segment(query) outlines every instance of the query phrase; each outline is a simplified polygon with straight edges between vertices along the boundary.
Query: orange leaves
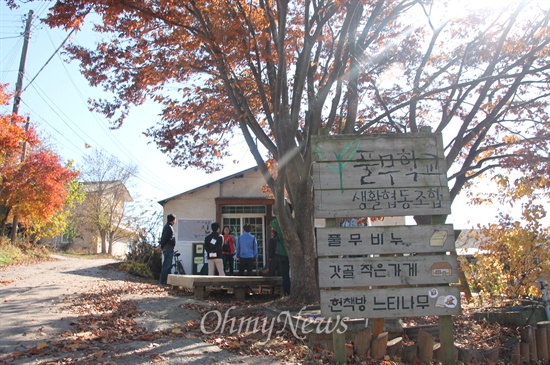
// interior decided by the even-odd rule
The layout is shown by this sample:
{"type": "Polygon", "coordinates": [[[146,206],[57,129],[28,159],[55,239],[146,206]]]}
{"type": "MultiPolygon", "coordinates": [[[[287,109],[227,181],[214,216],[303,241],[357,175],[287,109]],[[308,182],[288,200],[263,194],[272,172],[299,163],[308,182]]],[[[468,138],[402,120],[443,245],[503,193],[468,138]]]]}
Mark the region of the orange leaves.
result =
{"type": "Polygon", "coordinates": [[[520,138],[516,135],[510,135],[503,138],[503,141],[508,144],[515,144],[520,142],[520,138]]]}
{"type": "MultiPolygon", "coordinates": [[[[27,142],[32,146],[39,142],[36,136],[34,129],[30,128],[26,132],[24,125],[25,121],[23,117],[17,115],[7,114],[2,114],[0,117],[0,165],[11,162],[12,159],[17,158],[21,155],[24,143],[27,142]]],[[[6,84],[0,84],[0,103],[3,105],[8,105],[11,99],[12,95],[8,93],[6,84]]]]}
{"type": "MultiPolygon", "coordinates": [[[[53,216],[55,212],[63,207],[65,197],[67,193],[66,188],[70,181],[76,177],[77,173],[64,168],[61,164],[58,156],[49,151],[40,149],[40,143],[32,127],[25,131],[22,118],[14,118],[3,114],[0,118],[0,204],[6,207],[14,213],[21,215],[22,221],[30,221],[34,219],[47,220],[53,216]],[[26,143],[27,154],[23,159],[23,148],[26,143]]],[[[0,100],[7,100],[8,96],[4,89],[4,85],[0,85],[0,100]]]]}
{"type": "Polygon", "coordinates": [[[70,181],[76,177],[76,172],[65,169],[60,163],[59,157],[47,151],[38,151],[29,155],[19,164],[8,170],[8,174],[4,175],[3,188],[0,198],[4,202],[24,218],[29,219],[35,218],[47,220],[53,216],[57,210],[62,209],[67,192],[66,188],[70,181]]]}
{"type": "Polygon", "coordinates": [[[13,95],[7,92],[7,89],[9,84],[0,84],[0,105],[8,105],[13,95]]]}

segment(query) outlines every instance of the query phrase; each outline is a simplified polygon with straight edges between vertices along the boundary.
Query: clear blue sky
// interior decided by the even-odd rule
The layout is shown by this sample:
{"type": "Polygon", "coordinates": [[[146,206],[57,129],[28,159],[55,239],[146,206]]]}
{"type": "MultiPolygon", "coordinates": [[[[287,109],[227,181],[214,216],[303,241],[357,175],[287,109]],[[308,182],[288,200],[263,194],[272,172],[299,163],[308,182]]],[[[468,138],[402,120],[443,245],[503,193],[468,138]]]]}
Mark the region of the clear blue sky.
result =
{"type": "MultiPolygon", "coordinates": [[[[34,12],[34,17],[23,86],[26,90],[23,94],[19,114],[30,117],[32,125],[40,131],[43,138],[65,161],[71,159],[80,163],[84,155],[92,150],[84,148],[86,144],[115,156],[125,164],[136,164],[139,169],[138,176],[134,179],[135,187],[130,187],[131,193],[155,201],[172,196],[255,165],[253,160],[244,142],[238,140],[232,148],[233,156],[229,159],[223,171],[209,175],[197,170],[184,170],[168,166],[168,157],[159,152],[142,133],[158,121],[160,108],[151,102],[133,110],[124,125],[119,130],[109,130],[107,121],[102,115],[88,111],[87,99],[104,95],[101,89],[91,87],[80,73],[76,62],[67,63],[59,52],[47,63],[50,58],[68,35],[64,30],[51,30],[39,21],[46,15],[49,4],[43,1],[27,4],[16,10],[9,10],[2,1],[0,5],[0,83],[9,83],[14,90],[21,56],[25,20],[31,8],[34,12]]],[[[494,221],[499,209],[495,207],[468,207],[464,193],[454,201],[449,223],[454,223],[456,228],[468,228],[475,224],[494,221]]],[[[92,31],[83,31],[72,35],[71,41],[80,44],[91,45],[97,36],[92,31]]],[[[1,113],[11,113],[13,106],[0,107],[1,113]]]]}

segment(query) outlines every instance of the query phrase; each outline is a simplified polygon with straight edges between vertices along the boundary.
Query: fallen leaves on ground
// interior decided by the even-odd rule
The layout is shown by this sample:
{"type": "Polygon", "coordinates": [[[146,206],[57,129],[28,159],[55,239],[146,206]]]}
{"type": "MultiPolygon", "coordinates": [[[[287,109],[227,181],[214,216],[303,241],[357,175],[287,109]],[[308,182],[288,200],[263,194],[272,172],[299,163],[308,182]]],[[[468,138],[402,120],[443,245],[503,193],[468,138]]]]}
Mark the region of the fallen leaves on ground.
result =
{"type": "MultiPolygon", "coordinates": [[[[141,314],[133,300],[123,299],[131,295],[142,295],[155,296],[180,295],[181,291],[161,287],[149,280],[137,278],[129,281],[99,281],[88,293],[64,297],[65,310],[80,315],[72,331],[61,332],[58,337],[38,344],[24,352],[12,352],[0,358],[0,362],[8,363],[25,356],[31,358],[48,355],[56,356],[59,360],[50,364],[71,364],[92,362],[112,365],[111,359],[116,361],[113,344],[137,341],[146,341],[151,343],[150,349],[141,355],[149,357],[152,363],[167,361],[166,357],[155,351],[155,343],[181,337],[199,339],[240,355],[258,356],[265,355],[281,359],[282,363],[327,364],[333,360],[333,353],[322,346],[309,343],[287,327],[266,314],[266,307],[285,308],[292,304],[287,297],[275,300],[268,296],[254,296],[243,302],[235,302],[233,296],[220,293],[210,296],[207,304],[186,304],[185,308],[199,313],[202,320],[193,320],[180,324],[176,323],[170,328],[158,331],[151,331],[136,324],[135,319],[141,314]],[[219,317],[212,312],[213,308],[220,313],[229,313],[234,320],[227,323],[227,328],[221,329],[219,317]]],[[[506,339],[517,335],[517,330],[483,321],[474,321],[469,312],[454,318],[455,343],[459,346],[482,349],[501,346],[506,339]]],[[[349,364],[399,364],[398,359],[372,360],[350,356],[348,360],[349,364]]],[[[437,317],[403,318],[406,327],[437,323],[437,317]]]]}
{"type": "MultiPolygon", "coordinates": [[[[77,295],[70,295],[63,298],[65,305],[63,310],[78,314],[78,322],[72,323],[74,330],[60,333],[57,338],[42,342],[26,351],[14,352],[0,356],[0,363],[9,363],[24,356],[30,357],[50,355],[59,356],[59,361],[50,364],[64,364],[85,363],[92,360],[96,362],[103,358],[116,358],[116,354],[113,354],[112,345],[118,343],[137,341],[149,341],[153,342],[165,338],[175,338],[183,335],[182,331],[165,330],[161,331],[150,331],[136,324],[135,319],[141,314],[133,300],[122,299],[126,295],[156,295],[160,297],[168,295],[167,291],[151,281],[137,279],[133,281],[99,281],[88,293],[77,295]],[[71,353],[79,352],[78,357],[72,358],[71,353]],[[80,358],[83,351],[85,358],[80,358]]],[[[154,360],[163,357],[158,354],[151,354],[154,360]]],[[[104,364],[109,363],[98,361],[104,364]]]]}

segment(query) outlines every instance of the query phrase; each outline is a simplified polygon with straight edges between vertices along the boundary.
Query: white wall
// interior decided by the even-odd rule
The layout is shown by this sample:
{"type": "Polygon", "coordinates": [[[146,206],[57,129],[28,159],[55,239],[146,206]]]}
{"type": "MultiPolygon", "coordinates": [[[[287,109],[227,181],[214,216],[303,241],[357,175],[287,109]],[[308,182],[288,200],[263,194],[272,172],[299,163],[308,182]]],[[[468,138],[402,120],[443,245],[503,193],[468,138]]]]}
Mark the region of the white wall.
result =
{"type": "MultiPolygon", "coordinates": [[[[176,215],[176,219],[182,219],[215,220],[215,198],[217,198],[219,193],[219,184],[212,184],[212,185],[185,195],[173,199],[167,202],[164,207],[164,218],[166,221],[166,215],[171,213],[176,215]]],[[[178,225],[175,223],[174,228],[176,239],[176,245],[175,249],[181,253],[180,257],[187,275],[192,273],[193,248],[192,243],[196,241],[181,241],[177,240],[178,234],[178,225]]]]}
{"type": "Polygon", "coordinates": [[[220,185],[220,197],[237,197],[241,198],[258,197],[266,197],[261,191],[262,186],[266,184],[266,183],[258,168],[250,171],[241,178],[236,178],[225,181],[220,185]]]}

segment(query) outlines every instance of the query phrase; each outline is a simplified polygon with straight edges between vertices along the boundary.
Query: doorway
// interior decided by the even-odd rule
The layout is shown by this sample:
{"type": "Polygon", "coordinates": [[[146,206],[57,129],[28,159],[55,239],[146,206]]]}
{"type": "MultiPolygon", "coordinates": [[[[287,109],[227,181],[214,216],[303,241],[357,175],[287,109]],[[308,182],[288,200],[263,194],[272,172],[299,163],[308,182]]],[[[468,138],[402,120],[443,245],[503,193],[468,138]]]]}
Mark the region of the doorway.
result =
{"type": "MultiPolygon", "coordinates": [[[[258,243],[258,269],[262,269],[265,265],[265,222],[265,215],[249,214],[234,214],[222,214],[222,227],[229,226],[237,242],[239,237],[244,231],[243,227],[247,224],[250,225],[251,229],[250,233],[255,236],[258,243]]],[[[238,272],[238,263],[235,259],[234,270],[238,272]]]]}

